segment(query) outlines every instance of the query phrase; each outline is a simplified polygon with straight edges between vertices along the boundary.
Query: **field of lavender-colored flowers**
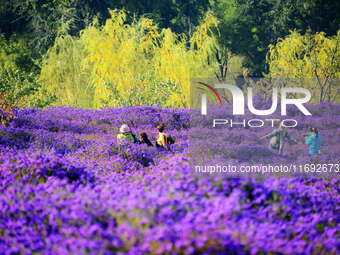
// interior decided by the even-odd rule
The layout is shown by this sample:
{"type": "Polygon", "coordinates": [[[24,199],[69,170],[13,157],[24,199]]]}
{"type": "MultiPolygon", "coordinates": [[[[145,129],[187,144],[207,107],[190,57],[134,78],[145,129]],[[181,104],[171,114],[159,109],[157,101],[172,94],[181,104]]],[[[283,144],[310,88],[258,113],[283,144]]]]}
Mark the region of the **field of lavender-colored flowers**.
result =
{"type": "MultiPolygon", "coordinates": [[[[0,129],[0,254],[321,254],[340,254],[340,178],[313,177],[267,178],[260,180],[252,178],[238,178],[220,175],[199,176],[192,173],[189,141],[191,130],[200,129],[203,146],[219,158],[234,164],[269,162],[279,163],[292,162],[297,164],[312,162],[339,163],[340,121],[339,105],[324,104],[310,107],[314,118],[302,116],[294,109],[290,109],[289,116],[299,121],[299,126],[290,131],[292,136],[302,140],[301,134],[307,125],[318,126],[324,142],[323,154],[311,158],[305,145],[287,145],[284,157],[278,156],[267,150],[267,141],[259,141],[258,137],[272,131],[270,127],[259,129],[219,129],[219,136],[209,137],[210,121],[194,111],[161,109],[157,107],[137,107],[94,110],[87,110],[58,107],[44,110],[32,109],[18,110],[16,114],[18,118],[0,129]],[[136,134],[145,131],[153,138],[156,134],[155,125],[162,122],[176,141],[171,152],[143,145],[118,144],[115,137],[122,123],[128,123],[136,134]],[[154,159],[155,165],[143,166],[147,157],[154,159]]],[[[210,109],[222,118],[228,118],[228,109],[210,109]]],[[[194,146],[198,156],[200,146],[194,146]]]]}

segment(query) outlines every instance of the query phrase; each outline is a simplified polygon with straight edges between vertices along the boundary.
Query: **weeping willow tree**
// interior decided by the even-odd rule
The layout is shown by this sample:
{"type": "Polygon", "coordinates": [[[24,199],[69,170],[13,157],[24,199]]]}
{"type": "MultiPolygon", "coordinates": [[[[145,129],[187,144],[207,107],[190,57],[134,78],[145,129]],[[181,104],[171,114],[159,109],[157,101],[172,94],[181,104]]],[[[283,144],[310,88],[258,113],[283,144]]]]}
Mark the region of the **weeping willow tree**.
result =
{"type": "Polygon", "coordinates": [[[97,108],[106,106],[153,105],[185,107],[189,106],[190,100],[190,78],[206,77],[213,76],[215,66],[208,63],[209,56],[213,53],[216,43],[212,29],[217,27],[217,19],[208,13],[204,21],[196,30],[190,39],[174,33],[169,29],[159,29],[151,19],[143,18],[136,20],[130,24],[126,23],[127,15],[124,11],[114,10],[104,26],[100,27],[94,25],[87,28],[81,32],[79,39],[68,36],[64,36],[57,39],[55,44],[48,52],[44,60],[41,75],[41,81],[49,92],[54,92],[58,98],[57,104],[65,104],[75,106],[92,107],[97,108]],[[86,99],[91,103],[85,104],[86,99]]]}
{"type": "Polygon", "coordinates": [[[340,99],[339,95],[340,89],[339,79],[340,77],[340,29],[335,37],[326,37],[324,32],[313,34],[308,32],[304,35],[299,34],[298,32],[294,31],[284,39],[280,39],[276,45],[271,45],[267,58],[270,69],[269,77],[280,77],[292,79],[294,81],[299,81],[300,85],[311,90],[314,96],[314,102],[322,102],[326,101],[333,102],[338,102],[340,99]]]}
{"type": "Polygon", "coordinates": [[[93,86],[90,78],[91,74],[91,70],[89,68],[85,68],[82,64],[83,59],[86,57],[86,51],[85,46],[82,40],[68,35],[64,35],[57,38],[53,47],[50,48],[43,59],[41,72],[39,81],[43,88],[40,91],[40,96],[44,97],[46,93],[54,95],[57,99],[55,103],[57,105],[67,105],[75,107],[92,108],[93,106],[93,86]]]}
{"type": "Polygon", "coordinates": [[[212,64],[209,64],[208,60],[211,59],[217,46],[216,40],[211,30],[217,26],[217,21],[215,17],[208,13],[202,25],[198,26],[189,41],[191,47],[187,48],[187,40],[184,35],[179,37],[168,29],[162,31],[160,45],[155,51],[154,66],[156,73],[157,80],[167,81],[176,86],[176,90],[171,94],[166,102],[167,106],[172,105],[186,107],[190,105],[190,84],[192,78],[205,78],[214,76],[216,65],[212,64]]]}

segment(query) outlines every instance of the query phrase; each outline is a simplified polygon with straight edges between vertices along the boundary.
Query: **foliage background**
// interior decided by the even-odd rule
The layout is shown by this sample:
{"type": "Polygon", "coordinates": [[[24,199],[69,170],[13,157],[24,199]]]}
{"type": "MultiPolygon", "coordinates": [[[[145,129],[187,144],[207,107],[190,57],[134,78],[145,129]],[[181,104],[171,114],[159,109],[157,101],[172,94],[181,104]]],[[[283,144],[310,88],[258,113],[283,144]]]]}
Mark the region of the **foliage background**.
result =
{"type": "Polygon", "coordinates": [[[258,1],[246,0],[162,0],[158,1],[138,0],[127,1],[69,0],[46,0],[8,1],[3,0],[0,5],[0,95],[2,104],[11,107],[45,107],[51,105],[70,105],[75,107],[94,108],[105,106],[140,105],[154,105],[184,107],[189,106],[189,91],[190,79],[217,76],[223,80],[231,77],[235,82],[238,78],[267,77],[275,78],[279,77],[300,78],[304,75],[309,78],[318,80],[315,84],[299,84],[312,90],[316,102],[325,101],[338,102],[339,39],[339,21],[340,5],[338,1],[312,0],[262,0],[258,1]],[[228,77],[221,75],[226,72],[228,77]],[[289,60],[294,64],[288,65],[289,60]]]}

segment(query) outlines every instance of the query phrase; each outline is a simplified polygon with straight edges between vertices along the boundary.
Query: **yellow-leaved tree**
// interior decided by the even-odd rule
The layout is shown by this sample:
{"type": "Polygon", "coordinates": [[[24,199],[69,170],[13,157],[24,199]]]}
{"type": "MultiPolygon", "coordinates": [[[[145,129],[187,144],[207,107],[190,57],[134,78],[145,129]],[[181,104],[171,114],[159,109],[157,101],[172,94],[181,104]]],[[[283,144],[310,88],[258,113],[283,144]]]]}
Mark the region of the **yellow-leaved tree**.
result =
{"type": "Polygon", "coordinates": [[[216,46],[216,42],[212,30],[217,27],[217,19],[209,13],[204,21],[193,34],[192,38],[188,39],[183,35],[177,35],[169,29],[159,29],[151,19],[143,18],[128,24],[126,12],[121,10],[113,10],[105,25],[100,27],[95,24],[83,30],[79,38],[68,36],[58,37],[54,46],[49,50],[44,59],[40,79],[43,89],[55,94],[58,99],[55,104],[59,105],[63,104],[68,105],[95,108],[107,106],[154,105],[184,107],[188,107],[190,103],[190,82],[192,78],[209,77],[214,76],[215,64],[208,63],[208,57],[216,46]]]}
{"type": "Polygon", "coordinates": [[[80,38],[86,48],[86,56],[83,60],[83,67],[91,69],[91,76],[94,86],[94,107],[133,105],[154,105],[184,107],[188,107],[190,102],[190,81],[192,77],[213,76],[214,66],[208,64],[207,57],[211,54],[216,42],[211,29],[217,26],[217,19],[210,14],[207,15],[204,23],[198,27],[189,41],[182,35],[177,35],[169,29],[159,29],[151,19],[143,18],[130,24],[126,24],[126,12],[121,10],[111,11],[111,17],[103,27],[92,26],[82,31],[80,38]]]}
{"type": "Polygon", "coordinates": [[[81,31],[79,38],[66,35],[57,38],[53,47],[49,49],[43,61],[40,79],[42,90],[54,95],[58,98],[54,105],[68,105],[87,108],[98,108],[108,106],[153,105],[183,107],[188,107],[190,103],[190,83],[192,78],[213,77],[217,62],[207,60],[213,58],[213,50],[218,46],[212,30],[217,28],[217,20],[211,13],[207,13],[206,18],[189,39],[182,35],[175,34],[169,29],[160,30],[152,20],[147,18],[141,18],[131,23],[127,23],[127,13],[122,10],[112,10],[111,17],[102,28],[95,24],[81,31]]]}
{"type": "Polygon", "coordinates": [[[323,101],[336,102],[340,100],[340,86],[339,82],[340,74],[340,29],[336,36],[326,37],[325,33],[321,32],[314,34],[307,32],[304,36],[294,31],[284,39],[279,39],[276,45],[270,45],[270,49],[267,58],[270,70],[269,75],[272,78],[280,77],[299,80],[300,85],[310,89],[314,97],[314,102],[325,102],[323,101]]]}
{"type": "Polygon", "coordinates": [[[81,64],[86,56],[86,52],[84,44],[81,39],[68,35],[64,35],[57,38],[54,45],[48,51],[43,59],[40,77],[40,81],[42,88],[39,95],[43,98],[45,93],[56,95],[57,100],[54,105],[67,105],[75,107],[92,108],[93,106],[93,88],[91,78],[91,68],[86,68],[81,64]]]}

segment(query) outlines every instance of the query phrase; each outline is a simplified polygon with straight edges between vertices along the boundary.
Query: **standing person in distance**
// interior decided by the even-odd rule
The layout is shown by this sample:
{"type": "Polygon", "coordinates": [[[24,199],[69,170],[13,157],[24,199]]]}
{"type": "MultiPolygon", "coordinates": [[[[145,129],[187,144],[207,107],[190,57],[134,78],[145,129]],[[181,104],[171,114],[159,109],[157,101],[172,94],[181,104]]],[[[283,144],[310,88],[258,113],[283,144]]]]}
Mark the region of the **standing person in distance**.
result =
{"type": "Polygon", "coordinates": [[[310,155],[321,154],[322,144],[322,139],[320,134],[316,128],[311,127],[309,130],[309,134],[306,137],[305,143],[309,146],[309,153],[310,155]]]}
{"type": "Polygon", "coordinates": [[[266,135],[260,138],[261,140],[265,138],[270,138],[269,146],[268,146],[270,150],[278,151],[279,155],[282,155],[285,142],[285,138],[286,138],[293,142],[297,143],[297,141],[291,137],[287,131],[285,129],[282,122],[279,125],[278,129],[275,130],[269,134],[266,135]]]}

